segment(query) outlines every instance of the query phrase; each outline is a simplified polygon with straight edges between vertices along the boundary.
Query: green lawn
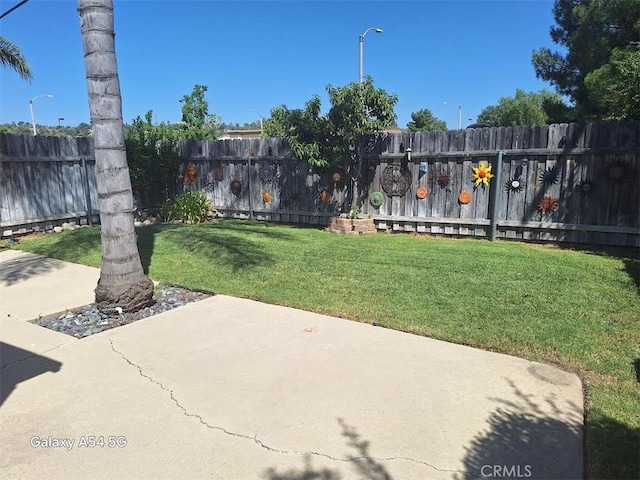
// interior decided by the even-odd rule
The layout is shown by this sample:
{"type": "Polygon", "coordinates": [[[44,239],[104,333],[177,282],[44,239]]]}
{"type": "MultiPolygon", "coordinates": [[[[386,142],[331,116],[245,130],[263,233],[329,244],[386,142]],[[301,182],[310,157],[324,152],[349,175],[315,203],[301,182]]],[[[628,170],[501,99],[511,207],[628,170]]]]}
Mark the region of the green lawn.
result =
{"type": "MultiPolygon", "coordinates": [[[[342,236],[318,230],[239,221],[224,221],[198,225],[168,225],[138,229],[140,253],[151,279],[368,322],[436,338],[560,365],[581,375],[586,386],[588,478],[637,478],[640,428],[639,385],[637,377],[640,366],[640,304],[637,255],[607,254],[556,248],[513,242],[489,242],[484,240],[435,238],[403,234],[378,234],[362,237],[342,236]]],[[[98,229],[88,228],[66,233],[44,235],[20,242],[19,248],[93,266],[100,265],[100,238],[98,229]]]]}

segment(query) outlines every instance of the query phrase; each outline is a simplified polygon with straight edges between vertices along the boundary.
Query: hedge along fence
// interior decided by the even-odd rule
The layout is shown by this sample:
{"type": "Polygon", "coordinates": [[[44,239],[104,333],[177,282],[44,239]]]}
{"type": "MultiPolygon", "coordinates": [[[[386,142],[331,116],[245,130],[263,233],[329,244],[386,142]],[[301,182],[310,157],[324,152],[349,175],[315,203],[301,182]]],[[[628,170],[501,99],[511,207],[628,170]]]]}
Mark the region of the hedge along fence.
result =
{"type": "MultiPolygon", "coordinates": [[[[640,246],[638,169],[639,163],[639,123],[594,125],[563,124],[535,127],[504,127],[410,134],[374,135],[364,138],[360,146],[361,162],[358,168],[359,201],[363,215],[373,217],[379,229],[459,235],[640,246]],[[491,166],[494,177],[487,188],[475,187],[472,170],[482,162],[491,166]],[[470,192],[470,203],[461,203],[458,198],[463,191],[470,192]],[[417,198],[419,187],[427,187],[427,197],[417,198]],[[370,199],[381,194],[382,204],[373,206],[370,199]]],[[[317,171],[288,157],[288,144],[281,138],[184,143],[181,149],[185,167],[192,163],[199,175],[191,187],[206,192],[212,202],[225,216],[286,222],[327,225],[330,217],[348,210],[352,184],[343,168],[317,171]],[[232,191],[231,182],[240,181],[240,191],[232,191]]]]}
{"type": "MultiPolygon", "coordinates": [[[[365,216],[372,215],[379,229],[447,234],[513,238],[640,246],[639,151],[640,123],[588,125],[566,124],[535,127],[505,127],[390,135],[374,135],[364,138],[360,146],[361,160],[357,170],[358,198],[365,216]],[[488,189],[474,188],[472,173],[481,161],[492,165],[492,172],[501,176],[491,180],[488,189]],[[547,196],[557,199],[558,206],[547,213],[538,211],[538,203],[547,196]],[[543,182],[542,173],[557,168],[556,182],[543,182]],[[521,180],[518,191],[507,189],[506,182],[519,175],[521,180]],[[375,209],[370,202],[374,192],[382,192],[382,204],[375,209]],[[461,191],[471,192],[471,202],[463,205],[457,200],[461,191]],[[416,192],[421,185],[429,191],[424,199],[417,199],[416,192]],[[441,175],[449,175],[449,185],[442,186],[441,175]],[[397,189],[405,177],[406,191],[397,189]]],[[[180,187],[202,190],[225,216],[301,224],[328,225],[329,218],[349,210],[352,184],[343,168],[319,171],[290,158],[286,139],[249,139],[181,143],[182,173],[192,163],[197,174],[192,185],[181,180],[180,187]],[[241,184],[237,193],[230,188],[235,179],[241,184]]],[[[92,140],[88,138],[34,137],[23,135],[0,135],[0,233],[6,235],[76,219],[81,223],[97,219],[97,208],[92,140]]]]}

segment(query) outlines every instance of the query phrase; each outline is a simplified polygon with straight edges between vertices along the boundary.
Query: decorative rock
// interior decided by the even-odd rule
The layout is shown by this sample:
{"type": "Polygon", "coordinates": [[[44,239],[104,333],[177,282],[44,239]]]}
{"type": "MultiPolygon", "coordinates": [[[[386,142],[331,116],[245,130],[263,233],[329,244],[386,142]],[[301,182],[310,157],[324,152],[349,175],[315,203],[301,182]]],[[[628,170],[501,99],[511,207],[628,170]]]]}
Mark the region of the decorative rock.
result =
{"type": "Polygon", "coordinates": [[[63,231],[63,228],[59,226],[57,226],[53,228],[53,230],[55,233],[59,233],[63,231]]]}
{"type": "Polygon", "coordinates": [[[149,219],[147,219],[142,222],[142,225],[147,226],[151,225],[152,223],[153,222],[149,219]]]}
{"type": "Polygon", "coordinates": [[[32,323],[79,338],[86,337],[103,331],[130,323],[177,307],[191,302],[198,301],[211,296],[211,293],[192,291],[173,286],[166,286],[159,291],[155,292],[153,304],[136,312],[130,313],[124,312],[121,307],[99,310],[94,303],[58,315],[40,318],[32,323]]]}
{"type": "Polygon", "coordinates": [[[140,227],[144,224],[142,222],[138,221],[134,221],[134,227],[140,227]]]}

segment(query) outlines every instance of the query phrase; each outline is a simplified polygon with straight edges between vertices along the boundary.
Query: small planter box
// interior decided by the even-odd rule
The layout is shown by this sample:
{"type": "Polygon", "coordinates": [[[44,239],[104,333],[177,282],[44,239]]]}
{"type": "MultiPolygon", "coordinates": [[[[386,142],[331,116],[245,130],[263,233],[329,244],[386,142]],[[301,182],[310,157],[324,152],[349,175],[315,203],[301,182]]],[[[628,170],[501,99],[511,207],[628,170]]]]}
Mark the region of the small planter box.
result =
{"type": "Polygon", "coordinates": [[[338,218],[332,218],[328,227],[329,231],[336,233],[356,235],[363,235],[377,232],[373,219],[368,218],[364,219],[338,218]]]}

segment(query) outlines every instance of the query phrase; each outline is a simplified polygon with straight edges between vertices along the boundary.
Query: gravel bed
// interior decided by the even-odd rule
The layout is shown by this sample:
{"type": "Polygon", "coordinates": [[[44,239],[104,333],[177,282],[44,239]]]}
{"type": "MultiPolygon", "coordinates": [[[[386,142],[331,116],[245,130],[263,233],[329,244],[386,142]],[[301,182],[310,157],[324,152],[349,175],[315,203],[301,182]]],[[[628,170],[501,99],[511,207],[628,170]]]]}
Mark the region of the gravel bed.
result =
{"type": "Polygon", "coordinates": [[[204,299],[214,294],[210,292],[189,290],[178,286],[163,286],[156,289],[153,302],[150,306],[133,313],[124,313],[119,307],[114,309],[98,309],[94,303],[62,313],[39,318],[31,322],[40,326],[78,338],[83,338],[110,329],[125,325],[171,309],[204,299]]]}

